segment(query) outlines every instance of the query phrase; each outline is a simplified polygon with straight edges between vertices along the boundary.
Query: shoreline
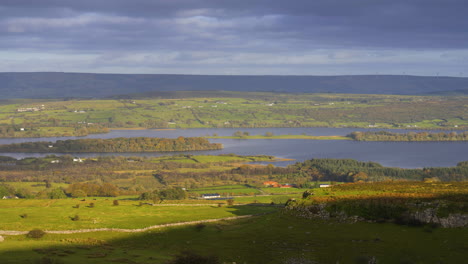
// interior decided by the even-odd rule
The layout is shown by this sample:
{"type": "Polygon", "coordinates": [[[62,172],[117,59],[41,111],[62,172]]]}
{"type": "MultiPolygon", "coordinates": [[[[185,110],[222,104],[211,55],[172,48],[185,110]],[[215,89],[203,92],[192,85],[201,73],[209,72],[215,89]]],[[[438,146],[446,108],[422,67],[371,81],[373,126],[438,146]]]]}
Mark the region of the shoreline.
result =
{"type": "Polygon", "coordinates": [[[214,139],[301,139],[320,140],[353,140],[352,138],[344,136],[320,136],[298,135],[279,135],[267,136],[259,135],[255,135],[253,136],[240,136],[242,137],[234,136],[206,136],[203,138],[214,139]]]}

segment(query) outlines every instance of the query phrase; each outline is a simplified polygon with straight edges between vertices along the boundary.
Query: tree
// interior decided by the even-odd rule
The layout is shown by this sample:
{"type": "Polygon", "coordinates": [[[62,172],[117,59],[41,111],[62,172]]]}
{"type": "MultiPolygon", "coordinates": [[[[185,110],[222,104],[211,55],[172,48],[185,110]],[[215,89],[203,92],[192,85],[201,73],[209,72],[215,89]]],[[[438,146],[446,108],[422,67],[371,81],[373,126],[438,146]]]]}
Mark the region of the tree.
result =
{"type": "Polygon", "coordinates": [[[154,193],[152,192],[144,192],[140,194],[139,199],[140,200],[152,200],[154,196],[154,193]]]}
{"type": "Polygon", "coordinates": [[[51,188],[52,186],[52,185],[49,180],[45,180],[45,182],[44,180],[46,188],[51,188]]]}
{"type": "Polygon", "coordinates": [[[105,183],[100,187],[99,194],[99,195],[109,197],[115,197],[119,195],[119,188],[116,186],[110,183],[105,183]]]}
{"type": "Polygon", "coordinates": [[[0,185],[0,195],[1,197],[5,196],[9,196],[10,194],[10,190],[8,190],[8,188],[4,185],[0,185]]]}
{"type": "Polygon", "coordinates": [[[25,198],[27,199],[34,198],[34,194],[32,193],[30,189],[25,188],[21,188],[16,191],[16,196],[20,198],[25,198]]]}
{"type": "Polygon", "coordinates": [[[76,198],[81,197],[87,197],[87,196],[86,192],[80,189],[76,189],[78,190],[73,190],[70,194],[72,195],[70,196],[76,198]]]}
{"type": "Polygon", "coordinates": [[[308,190],[304,192],[302,196],[303,199],[307,198],[312,195],[315,194],[309,190],[308,190]]]}
{"type": "Polygon", "coordinates": [[[27,233],[27,237],[32,238],[37,238],[35,239],[41,238],[46,234],[43,230],[39,229],[34,229],[32,230],[27,233]]]}
{"type": "Polygon", "coordinates": [[[358,172],[360,173],[355,174],[353,177],[354,182],[363,181],[367,181],[369,177],[368,177],[367,173],[363,172],[358,172]]]}
{"type": "Polygon", "coordinates": [[[63,199],[67,197],[64,191],[61,188],[57,188],[53,190],[49,193],[49,198],[52,199],[63,199]]]}
{"type": "Polygon", "coordinates": [[[187,198],[187,192],[183,190],[180,188],[174,188],[170,189],[167,189],[159,191],[158,195],[161,200],[182,200],[187,198]]]}
{"type": "Polygon", "coordinates": [[[241,131],[237,131],[232,135],[235,137],[242,137],[243,136],[243,132],[241,131]]]}

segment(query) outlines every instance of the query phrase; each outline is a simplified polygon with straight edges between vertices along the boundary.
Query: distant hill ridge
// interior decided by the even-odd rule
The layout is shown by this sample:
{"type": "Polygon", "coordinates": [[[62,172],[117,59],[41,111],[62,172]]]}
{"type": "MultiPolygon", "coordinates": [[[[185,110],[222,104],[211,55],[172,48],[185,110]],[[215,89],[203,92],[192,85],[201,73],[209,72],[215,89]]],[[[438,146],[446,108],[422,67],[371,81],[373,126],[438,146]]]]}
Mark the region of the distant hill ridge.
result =
{"type": "Polygon", "coordinates": [[[21,98],[48,98],[87,97],[100,98],[126,94],[165,91],[212,91],[216,90],[231,91],[281,92],[292,93],[338,93],[371,94],[428,95],[468,95],[468,78],[462,77],[431,77],[400,75],[365,75],[333,76],[280,76],[276,75],[252,76],[230,75],[190,75],[168,74],[105,74],[83,73],[37,72],[11,72],[7,73],[0,73],[0,92],[2,99],[21,98]]]}

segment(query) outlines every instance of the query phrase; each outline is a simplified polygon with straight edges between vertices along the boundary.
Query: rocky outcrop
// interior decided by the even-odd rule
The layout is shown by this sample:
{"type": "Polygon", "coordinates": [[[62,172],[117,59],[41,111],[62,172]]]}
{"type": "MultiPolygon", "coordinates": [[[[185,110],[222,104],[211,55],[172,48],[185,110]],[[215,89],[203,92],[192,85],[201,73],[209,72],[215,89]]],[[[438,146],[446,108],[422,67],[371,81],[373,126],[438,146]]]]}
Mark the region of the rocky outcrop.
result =
{"type": "MultiPolygon", "coordinates": [[[[456,213],[449,213],[448,215],[442,216],[438,214],[440,207],[439,203],[427,204],[424,204],[424,208],[420,205],[416,208],[410,205],[407,211],[400,217],[404,219],[403,223],[411,223],[434,224],[446,228],[468,227],[468,214],[456,213]]],[[[305,206],[296,204],[293,202],[288,204],[285,208],[286,211],[300,217],[307,218],[334,219],[343,222],[349,222],[353,223],[359,221],[375,221],[364,217],[355,215],[349,215],[343,211],[338,211],[330,210],[327,203],[314,204],[305,206]]],[[[392,221],[401,222],[401,219],[392,219],[392,221]]]]}
{"type": "Polygon", "coordinates": [[[411,218],[418,221],[422,223],[433,224],[439,225],[445,228],[464,227],[468,226],[468,215],[466,214],[454,213],[449,215],[445,217],[438,217],[436,208],[427,208],[427,209],[419,211],[414,212],[409,214],[411,218]]]}

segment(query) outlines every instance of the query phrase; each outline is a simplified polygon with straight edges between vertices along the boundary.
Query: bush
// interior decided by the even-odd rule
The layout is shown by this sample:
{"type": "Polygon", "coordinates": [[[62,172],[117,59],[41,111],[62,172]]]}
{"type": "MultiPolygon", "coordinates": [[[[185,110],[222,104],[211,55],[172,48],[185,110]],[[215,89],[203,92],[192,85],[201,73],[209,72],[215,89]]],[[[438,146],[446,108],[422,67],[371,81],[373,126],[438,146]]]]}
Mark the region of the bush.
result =
{"type": "Polygon", "coordinates": [[[27,237],[32,238],[38,239],[43,237],[46,233],[42,230],[38,229],[34,229],[32,230],[27,233],[27,237]]]}
{"type": "Polygon", "coordinates": [[[55,188],[57,189],[52,190],[48,195],[50,199],[63,199],[67,197],[64,191],[60,188],[55,188]]]}
{"type": "Polygon", "coordinates": [[[314,194],[314,193],[309,190],[305,191],[302,195],[302,198],[305,199],[314,194]]]}
{"type": "Polygon", "coordinates": [[[168,264],[189,264],[187,263],[194,264],[218,264],[220,263],[217,257],[213,256],[207,256],[209,257],[202,256],[196,253],[185,251],[178,255],[172,260],[167,263],[168,264]]]}
{"type": "Polygon", "coordinates": [[[23,218],[27,218],[28,216],[28,214],[24,213],[25,214],[21,214],[20,217],[23,218]]]}
{"type": "Polygon", "coordinates": [[[95,206],[95,204],[94,203],[90,203],[88,207],[90,208],[94,208],[95,206]]]}
{"type": "Polygon", "coordinates": [[[228,199],[227,202],[228,206],[233,206],[234,204],[234,200],[232,199],[228,199]]]}
{"type": "Polygon", "coordinates": [[[205,224],[201,223],[197,224],[195,226],[196,231],[200,231],[204,229],[206,226],[205,224]]]}
{"type": "Polygon", "coordinates": [[[119,201],[117,200],[113,200],[113,204],[114,206],[118,206],[119,205],[119,201]]]}
{"type": "Polygon", "coordinates": [[[74,217],[70,217],[72,221],[79,221],[80,219],[79,215],[75,215],[74,217]]]}

